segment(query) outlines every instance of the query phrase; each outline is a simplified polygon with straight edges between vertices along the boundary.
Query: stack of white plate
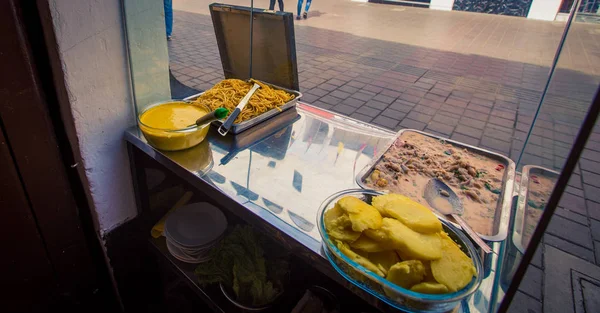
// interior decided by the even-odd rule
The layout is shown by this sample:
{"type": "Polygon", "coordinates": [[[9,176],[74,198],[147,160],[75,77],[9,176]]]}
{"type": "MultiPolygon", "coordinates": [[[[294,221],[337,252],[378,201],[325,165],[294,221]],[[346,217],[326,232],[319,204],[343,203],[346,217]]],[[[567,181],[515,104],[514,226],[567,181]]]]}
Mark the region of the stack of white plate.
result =
{"type": "Polygon", "coordinates": [[[165,222],[164,235],[166,239],[167,248],[172,255],[179,260],[188,263],[200,263],[210,260],[209,252],[219,241],[227,228],[227,221],[225,215],[216,207],[208,203],[201,202],[187,205],[180,208],[170,214],[165,222]]]}

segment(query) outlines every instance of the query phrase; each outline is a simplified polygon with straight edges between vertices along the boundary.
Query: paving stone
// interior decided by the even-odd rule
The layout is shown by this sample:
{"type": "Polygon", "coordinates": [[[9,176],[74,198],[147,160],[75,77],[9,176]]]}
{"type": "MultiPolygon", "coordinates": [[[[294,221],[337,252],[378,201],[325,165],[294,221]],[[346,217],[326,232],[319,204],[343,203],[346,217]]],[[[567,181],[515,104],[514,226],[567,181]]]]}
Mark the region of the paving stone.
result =
{"type": "Polygon", "coordinates": [[[456,126],[458,123],[458,118],[454,117],[452,117],[439,113],[435,115],[434,114],[433,121],[434,121],[442,123],[449,126],[456,126]]]}
{"type": "Polygon", "coordinates": [[[309,93],[317,96],[322,97],[328,94],[328,91],[318,88],[314,88],[310,90],[306,93],[309,93]]]}
{"type": "Polygon", "coordinates": [[[356,80],[351,80],[353,81],[349,81],[346,85],[351,87],[358,88],[358,89],[362,88],[367,85],[366,84],[358,81],[356,80]]]}
{"type": "Polygon", "coordinates": [[[411,95],[419,98],[423,98],[426,94],[427,92],[420,89],[410,88],[403,92],[403,95],[411,95]]]}
{"type": "Polygon", "coordinates": [[[325,83],[324,84],[320,84],[319,83],[318,88],[325,90],[329,92],[336,90],[338,88],[337,86],[325,83]]]}
{"type": "Polygon", "coordinates": [[[587,212],[588,210],[589,217],[598,220],[600,220],[600,203],[595,202],[588,200],[586,200],[587,212]]]}
{"type": "Polygon", "coordinates": [[[430,107],[425,106],[421,105],[416,105],[413,109],[414,112],[417,112],[429,115],[433,115],[432,116],[436,114],[437,110],[430,107]]]}
{"type": "Polygon", "coordinates": [[[451,91],[446,90],[435,87],[429,91],[430,94],[434,94],[443,97],[444,99],[446,98],[450,95],[451,91]]]}
{"type": "Polygon", "coordinates": [[[388,104],[381,102],[377,101],[373,99],[367,102],[366,105],[367,106],[374,108],[381,111],[385,110],[388,106],[388,104]]]}
{"type": "Polygon", "coordinates": [[[596,161],[600,160],[600,152],[595,151],[588,149],[584,149],[583,153],[582,153],[581,157],[585,159],[596,161]]]}
{"type": "Polygon", "coordinates": [[[577,213],[583,215],[587,215],[586,205],[585,202],[584,198],[580,197],[577,196],[570,193],[563,193],[559,202],[559,206],[563,207],[569,210],[577,213]]]}
{"type": "Polygon", "coordinates": [[[488,120],[489,116],[489,115],[484,113],[473,111],[471,111],[467,109],[464,113],[464,116],[470,119],[473,119],[478,121],[485,122],[488,120]]]}
{"type": "Polygon", "coordinates": [[[386,108],[382,113],[382,115],[395,119],[399,121],[403,119],[406,115],[406,113],[395,110],[391,108],[386,108]]]}
{"type": "Polygon", "coordinates": [[[596,264],[599,265],[600,265],[600,241],[595,241],[595,254],[596,264]]]}
{"type": "Polygon", "coordinates": [[[600,163],[598,162],[593,161],[585,159],[580,159],[579,162],[580,165],[582,170],[584,170],[599,174],[600,174],[600,163]]]}
{"type": "Polygon", "coordinates": [[[490,116],[488,122],[494,124],[509,128],[513,128],[515,123],[514,120],[510,120],[502,118],[495,116],[490,116]]]}
{"type": "Polygon", "coordinates": [[[415,105],[414,103],[410,103],[402,100],[397,100],[388,107],[404,113],[407,113],[412,110],[415,105]]]}
{"type": "Polygon", "coordinates": [[[366,115],[374,118],[375,117],[379,115],[382,111],[368,106],[362,106],[355,112],[366,115]]]}
{"type": "Polygon", "coordinates": [[[330,95],[327,95],[321,98],[320,97],[320,101],[327,103],[331,105],[335,105],[341,102],[342,100],[338,98],[334,97],[330,95]]]}
{"type": "Polygon", "coordinates": [[[345,99],[349,97],[352,94],[344,92],[339,90],[335,90],[331,92],[330,91],[329,95],[340,99],[345,99]]]}
{"type": "Polygon", "coordinates": [[[436,110],[442,107],[443,103],[428,99],[424,98],[422,98],[419,102],[420,105],[423,105],[431,108],[436,110]]]}
{"type": "Polygon", "coordinates": [[[468,102],[463,99],[451,97],[450,97],[444,102],[446,103],[456,107],[465,108],[467,107],[468,102]]]}
{"type": "Polygon", "coordinates": [[[369,116],[362,114],[358,113],[354,113],[349,116],[351,117],[364,122],[369,123],[373,120],[373,118],[369,116]]]}
{"type": "Polygon", "coordinates": [[[396,99],[393,97],[391,97],[381,94],[374,96],[373,99],[374,100],[387,104],[391,104],[396,99]]]}
{"type": "Polygon", "coordinates": [[[489,107],[483,106],[477,104],[471,103],[470,102],[467,106],[467,111],[471,110],[485,114],[486,116],[490,114],[491,110],[489,107]]]}
{"type": "Polygon", "coordinates": [[[491,128],[486,128],[484,131],[484,135],[487,136],[504,141],[509,142],[512,140],[512,134],[501,131],[491,128]]]}
{"type": "Polygon", "coordinates": [[[414,103],[418,103],[420,101],[421,97],[412,95],[410,94],[403,93],[399,98],[399,99],[404,100],[408,102],[414,103]]]}
{"type": "Polygon", "coordinates": [[[474,138],[460,133],[457,133],[456,131],[451,135],[450,139],[467,144],[475,146],[478,146],[479,144],[479,140],[478,138],[474,138]]]}
{"type": "MultiPolygon", "coordinates": [[[[543,268],[543,249],[544,245],[541,243],[540,243],[537,248],[531,261],[531,264],[537,267],[538,268],[543,268]]],[[[543,239],[542,237],[542,241],[543,243],[543,239]]]]}
{"type": "Polygon", "coordinates": [[[327,81],[327,83],[337,86],[341,86],[346,83],[345,81],[338,79],[333,78],[335,79],[329,79],[331,80],[327,81]]]}
{"type": "Polygon", "coordinates": [[[582,173],[581,177],[583,178],[583,182],[586,184],[591,185],[596,187],[600,187],[600,174],[598,174],[590,172],[584,170],[582,173]]]}
{"type": "Polygon", "coordinates": [[[577,213],[561,207],[557,207],[555,210],[555,214],[570,220],[574,222],[576,222],[582,225],[587,227],[588,223],[588,219],[587,216],[583,215],[577,213]]]}
{"type": "Polygon", "coordinates": [[[516,116],[516,111],[510,110],[495,109],[491,111],[491,115],[510,120],[515,120],[516,116]]]}
{"type": "Polygon", "coordinates": [[[428,123],[426,130],[432,130],[438,133],[445,135],[445,137],[449,137],[451,135],[454,128],[455,127],[451,126],[441,123],[433,121],[428,123]]]}
{"type": "Polygon", "coordinates": [[[425,95],[425,99],[434,100],[432,101],[441,102],[444,103],[447,97],[448,96],[442,96],[435,94],[431,92],[430,92],[425,95]]]}
{"type": "Polygon", "coordinates": [[[539,313],[543,312],[542,303],[534,298],[520,291],[517,291],[507,311],[509,313],[539,313]]]}
{"type": "Polygon", "coordinates": [[[426,124],[421,122],[410,119],[408,118],[404,118],[399,125],[400,127],[410,129],[423,130],[426,126],[426,124]]]}
{"type": "Polygon", "coordinates": [[[591,238],[590,231],[588,227],[574,222],[557,215],[554,215],[551,220],[546,231],[547,233],[552,234],[556,236],[592,250],[593,248],[593,244],[591,238]]]}
{"type": "Polygon", "coordinates": [[[304,102],[305,102],[310,104],[314,102],[320,98],[320,97],[309,93],[305,93],[305,95],[304,93],[301,99],[303,103],[304,102]]]}
{"type": "Polygon", "coordinates": [[[584,190],[586,197],[586,199],[588,199],[595,202],[600,202],[600,188],[595,187],[590,185],[584,184],[584,190]]]}
{"type": "Polygon", "coordinates": [[[342,103],[357,108],[365,104],[365,102],[354,98],[348,98],[344,100],[343,99],[342,103]]]}
{"type": "Polygon", "coordinates": [[[590,227],[592,234],[592,238],[597,241],[600,241],[600,221],[594,220],[595,219],[590,219],[590,227]]]}
{"type": "Polygon", "coordinates": [[[384,127],[390,129],[395,129],[395,128],[398,124],[399,123],[398,120],[386,117],[382,115],[377,117],[371,122],[373,123],[384,127]]]}
{"type": "Polygon", "coordinates": [[[432,116],[427,114],[420,113],[415,111],[411,111],[406,117],[420,122],[427,123],[432,119],[432,116]]]}
{"type": "Polygon", "coordinates": [[[471,104],[472,103],[487,107],[492,107],[494,103],[493,98],[492,100],[482,99],[475,97],[470,100],[471,104]]]}
{"type": "Polygon", "coordinates": [[[544,257],[544,261],[546,268],[544,279],[544,299],[543,304],[545,313],[585,312],[590,312],[580,308],[575,310],[575,307],[580,305],[584,302],[581,298],[582,292],[581,288],[574,290],[577,284],[583,282],[582,277],[594,281],[600,280],[600,267],[594,265],[594,261],[588,262],[577,257],[577,255],[571,255],[550,246],[546,246],[544,257]]]}
{"type": "MultiPolygon", "coordinates": [[[[595,256],[593,251],[557,237],[549,234],[544,234],[544,244],[552,246],[570,254],[593,263],[595,260],[595,256]]],[[[548,267],[547,262],[544,266],[548,267]]],[[[543,260],[547,260],[546,256],[543,260]]],[[[548,283],[548,281],[545,282],[548,283]]]]}
{"type": "Polygon", "coordinates": [[[369,91],[375,93],[379,93],[384,90],[382,89],[384,88],[372,85],[366,85],[366,86],[362,88],[362,90],[367,91],[369,91]]]}
{"type": "Polygon", "coordinates": [[[328,110],[332,110],[333,106],[329,104],[320,101],[316,101],[312,103],[311,104],[320,108],[322,108],[328,110]]]}
{"type": "Polygon", "coordinates": [[[493,138],[487,136],[483,136],[481,140],[481,144],[482,146],[505,155],[508,155],[510,152],[510,143],[506,142],[493,138]]]}
{"type": "Polygon", "coordinates": [[[467,126],[460,124],[456,127],[455,132],[458,133],[474,138],[481,138],[482,134],[482,131],[478,129],[467,126]]]}
{"type": "Polygon", "coordinates": [[[374,94],[370,93],[360,92],[358,92],[354,94],[353,93],[352,97],[366,102],[372,98],[373,98],[374,94]]]}
{"type": "Polygon", "coordinates": [[[343,104],[339,104],[332,107],[332,110],[349,116],[350,115],[356,111],[356,108],[353,107],[348,105],[343,104]]]}
{"type": "Polygon", "coordinates": [[[396,98],[400,96],[402,92],[397,91],[388,89],[384,89],[380,94],[386,96],[394,98],[396,98]]]}
{"type": "Polygon", "coordinates": [[[543,271],[540,269],[530,265],[528,266],[525,274],[519,286],[519,290],[534,298],[539,301],[543,300],[542,299],[543,281],[543,271]]]}
{"type": "Polygon", "coordinates": [[[360,88],[353,87],[346,84],[346,85],[339,87],[338,90],[351,94],[352,94],[356,93],[359,89],[360,88]]]}

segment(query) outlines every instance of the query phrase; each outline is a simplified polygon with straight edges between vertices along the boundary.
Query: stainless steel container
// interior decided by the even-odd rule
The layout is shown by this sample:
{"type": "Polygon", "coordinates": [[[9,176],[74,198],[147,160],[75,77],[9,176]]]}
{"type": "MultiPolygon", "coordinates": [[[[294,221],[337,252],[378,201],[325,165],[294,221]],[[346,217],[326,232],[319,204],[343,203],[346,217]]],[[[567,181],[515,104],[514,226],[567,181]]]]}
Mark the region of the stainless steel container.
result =
{"type": "MultiPolygon", "coordinates": [[[[272,109],[249,120],[238,123],[234,123],[231,129],[230,128],[230,133],[234,134],[238,134],[269,119],[278,115],[291,108],[295,107],[298,101],[302,97],[302,93],[297,91],[288,89],[264,82],[260,82],[263,83],[273,88],[285,91],[296,96],[292,100],[277,108],[272,109]]],[[[197,99],[197,98],[204,93],[200,93],[183,99],[189,101],[193,101],[197,99]]],[[[218,127],[222,125],[223,121],[216,121],[212,124],[218,127]]]]}
{"type": "MultiPolygon", "coordinates": [[[[508,158],[497,153],[484,149],[462,143],[417,130],[405,129],[398,132],[395,139],[390,143],[388,147],[384,150],[359,172],[356,178],[357,184],[363,188],[368,189],[372,189],[372,187],[366,185],[364,181],[371,173],[375,167],[381,160],[384,155],[401,136],[406,132],[413,132],[439,140],[443,140],[460,149],[466,149],[471,152],[477,154],[490,158],[497,161],[505,167],[505,172],[503,177],[502,186],[495,213],[493,229],[494,231],[492,235],[487,235],[479,234],[484,240],[496,242],[506,240],[511,210],[511,200],[516,171],[516,167],[514,162],[508,158]]],[[[450,222],[454,227],[461,228],[458,224],[450,222]]],[[[443,220],[448,221],[445,217],[435,213],[443,220]]]]}
{"type": "Polygon", "coordinates": [[[514,246],[524,255],[528,244],[525,239],[525,233],[527,224],[526,217],[528,210],[533,209],[528,205],[530,197],[530,189],[531,177],[532,175],[543,176],[552,179],[558,179],[559,173],[542,167],[530,165],[525,165],[523,168],[521,178],[516,213],[512,237],[514,246]]]}

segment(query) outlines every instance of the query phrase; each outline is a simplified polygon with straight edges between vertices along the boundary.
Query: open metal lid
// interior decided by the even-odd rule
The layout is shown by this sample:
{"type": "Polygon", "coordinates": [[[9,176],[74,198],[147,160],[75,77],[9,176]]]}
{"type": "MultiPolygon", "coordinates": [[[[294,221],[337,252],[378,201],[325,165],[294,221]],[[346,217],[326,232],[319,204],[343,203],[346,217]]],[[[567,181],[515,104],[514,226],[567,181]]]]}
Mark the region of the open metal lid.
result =
{"type": "Polygon", "coordinates": [[[209,6],[214,27],[225,78],[247,79],[252,78],[267,82],[288,89],[299,90],[299,84],[297,66],[293,17],[292,13],[277,12],[255,8],[253,12],[252,67],[252,77],[250,77],[250,18],[251,8],[214,3],[209,6]]]}

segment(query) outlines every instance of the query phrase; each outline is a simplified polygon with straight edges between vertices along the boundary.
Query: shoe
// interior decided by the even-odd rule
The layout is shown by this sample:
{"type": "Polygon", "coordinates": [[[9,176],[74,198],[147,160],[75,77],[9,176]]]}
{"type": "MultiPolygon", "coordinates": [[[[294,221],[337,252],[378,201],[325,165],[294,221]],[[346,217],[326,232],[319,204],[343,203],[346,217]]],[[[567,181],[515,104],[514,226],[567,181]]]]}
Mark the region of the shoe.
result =
{"type": "Polygon", "coordinates": [[[296,20],[301,20],[302,18],[302,17],[298,15],[296,18],[296,20]]]}
{"type": "Polygon", "coordinates": [[[307,12],[304,12],[302,16],[304,19],[307,19],[307,12]]]}
{"type": "Polygon", "coordinates": [[[172,40],[172,36],[167,36],[167,41],[171,41],[172,40]]]}

